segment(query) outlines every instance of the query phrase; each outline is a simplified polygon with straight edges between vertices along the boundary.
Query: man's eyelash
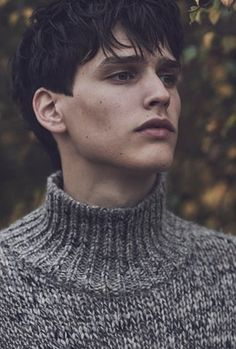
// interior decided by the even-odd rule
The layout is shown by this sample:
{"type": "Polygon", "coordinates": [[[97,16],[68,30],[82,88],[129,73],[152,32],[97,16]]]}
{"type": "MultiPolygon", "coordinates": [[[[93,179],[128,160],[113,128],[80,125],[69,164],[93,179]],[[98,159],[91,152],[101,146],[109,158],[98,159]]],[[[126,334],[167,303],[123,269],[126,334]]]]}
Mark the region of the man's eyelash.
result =
{"type": "Polygon", "coordinates": [[[179,81],[179,74],[173,73],[159,73],[158,75],[161,80],[167,87],[171,87],[176,86],[179,81]]]}
{"type": "Polygon", "coordinates": [[[108,78],[111,79],[119,81],[128,81],[134,78],[135,78],[136,73],[135,72],[127,71],[121,71],[110,75],[108,78]],[[130,78],[126,79],[125,78],[129,77],[130,78]],[[124,79],[121,78],[123,76],[124,79]],[[119,78],[120,77],[120,80],[119,78]]]}
{"type": "MultiPolygon", "coordinates": [[[[167,88],[171,88],[177,85],[180,79],[180,74],[177,72],[157,72],[157,76],[160,78],[163,83],[167,88]]],[[[131,81],[135,79],[137,75],[137,72],[129,70],[123,70],[109,75],[107,78],[113,81],[123,83],[131,81]]]]}

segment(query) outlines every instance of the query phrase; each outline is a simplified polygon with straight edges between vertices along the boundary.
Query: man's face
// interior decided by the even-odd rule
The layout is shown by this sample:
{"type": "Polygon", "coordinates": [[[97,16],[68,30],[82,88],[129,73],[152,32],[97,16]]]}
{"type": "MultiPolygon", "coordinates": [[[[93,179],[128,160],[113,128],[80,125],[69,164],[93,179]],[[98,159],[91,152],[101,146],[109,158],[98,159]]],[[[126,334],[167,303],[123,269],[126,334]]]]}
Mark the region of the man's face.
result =
{"type": "MultiPolygon", "coordinates": [[[[163,48],[162,55],[157,51],[154,56],[144,50],[144,59],[137,58],[133,48],[114,49],[121,60],[113,56],[105,56],[101,49],[96,56],[84,65],[80,66],[74,80],[73,91],[73,97],[61,96],[58,105],[62,113],[66,127],[63,143],[59,144],[63,163],[63,153],[68,165],[71,161],[71,166],[86,162],[86,165],[98,166],[105,165],[113,169],[150,172],[155,173],[168,169],[172,162],[177,138],[178,122],[181,105],[176,85],[179,77],[179,66],[171,53],[167,48],[163,48]],[[142,131],[136,131],[140,126],[151,120],[158,123],[142,131]],[[172,125],[174,130],[168,131],[165,124],[158,124],[160,119],[167,119],[172,125]]],[[[130,44],[124,32],[117,28],[115,34],[118,40],[125,44],[130,44]]]]}

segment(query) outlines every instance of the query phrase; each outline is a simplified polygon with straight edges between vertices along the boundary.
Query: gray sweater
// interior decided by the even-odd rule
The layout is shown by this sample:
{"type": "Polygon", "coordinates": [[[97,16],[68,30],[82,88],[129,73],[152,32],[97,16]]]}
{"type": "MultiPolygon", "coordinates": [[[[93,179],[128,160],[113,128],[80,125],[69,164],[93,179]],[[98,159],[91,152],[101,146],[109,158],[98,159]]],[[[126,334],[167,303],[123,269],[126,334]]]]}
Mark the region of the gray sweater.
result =
{"type": "Polygon", "coordinates": [[[212,231],[176,217],[166,209],[165,198],[165,187],[163,178],[159,181],[151,194],[134,208],[118,209],[109,209],[89,206],[76,202],[63,192],[61,175],[57,173],[48,178],[46,201],[41,207],[13,225],[0,233],[0,349],[6,349],[127,349],[236,349],[236,238],[212,231]]]}

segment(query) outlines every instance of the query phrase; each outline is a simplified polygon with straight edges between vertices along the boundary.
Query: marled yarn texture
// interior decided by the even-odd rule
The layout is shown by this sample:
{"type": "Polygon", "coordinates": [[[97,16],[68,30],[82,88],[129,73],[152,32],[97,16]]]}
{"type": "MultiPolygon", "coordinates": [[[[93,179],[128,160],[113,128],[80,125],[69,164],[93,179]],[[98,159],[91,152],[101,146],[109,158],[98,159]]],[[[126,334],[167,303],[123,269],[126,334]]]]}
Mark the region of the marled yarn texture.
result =
{"type": "Polygon", "coordinates": [[[163,177],[146,199],[134,208],[120,209],[107,209],[89,206],[76,202],[63,192],[61,174],[57,173],[48,178],[47,195],[44,204],[38,209],[0,233],[0,349],[138,349],[236,349],[236,238],[212,231],[181,219],[172,214],[166,209],[165,198],[165,187],[163,177]]]}

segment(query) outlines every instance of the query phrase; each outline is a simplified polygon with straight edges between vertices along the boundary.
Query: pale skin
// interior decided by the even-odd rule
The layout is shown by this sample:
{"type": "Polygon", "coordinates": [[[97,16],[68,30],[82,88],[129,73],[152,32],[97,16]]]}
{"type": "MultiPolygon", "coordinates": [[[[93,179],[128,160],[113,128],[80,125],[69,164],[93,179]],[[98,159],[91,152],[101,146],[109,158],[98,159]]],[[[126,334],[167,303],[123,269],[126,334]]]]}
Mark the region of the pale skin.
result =
{"type": "MultiPolygon", "coordinates": [[[[158,50],[154,55],[144,51],[144,59],[137,59],[133,48],[116,49],[116,53],[124,59],[120,60],[105,56],[101,49],[90,61],[79,67],[75,77],[72,97],[52,92],[43,88],[38,89],[34,96],[33,105],[36,116],[41,125],[52,133],[57,143],[61,157],[64,185],[64,190],[75,200],[91,205],[110,208],[115,207],[132,207],[142,200],[151,190],[160,172],[167,170],[172,164],[178,131],[178,126],[181,104],[177,88],[179,73],[178,65],[170,50],[163,46],[161,55],[158,50]],[[158,118],[168,118],[174,127],[175,131],[165,139],[160,140],[152,137],[147,137],[134,130],[149,119],[158,118]]],[[[125,33],[120,27],[116,27],[114,33],[120,42],[129,43],[125,33]]]]}

